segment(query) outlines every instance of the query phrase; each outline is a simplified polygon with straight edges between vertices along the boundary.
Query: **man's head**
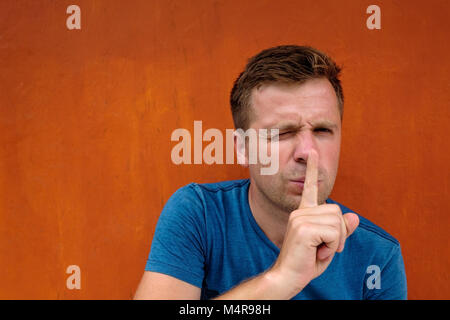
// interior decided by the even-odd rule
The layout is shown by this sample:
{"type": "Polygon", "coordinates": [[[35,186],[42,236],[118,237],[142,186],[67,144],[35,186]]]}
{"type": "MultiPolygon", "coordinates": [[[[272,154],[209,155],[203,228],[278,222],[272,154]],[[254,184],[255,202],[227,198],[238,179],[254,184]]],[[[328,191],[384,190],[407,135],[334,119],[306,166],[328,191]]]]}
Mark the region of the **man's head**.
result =
{"type": "Polygon", "coordinates": [[[245,129],[279,129],[279,171],[273,175],[260,175],[261,164],[249,165],[251,181],[261,198],[287,212],[297,209],[301,199],[302,184],[295,181],[304,180],[308,155],[313,148],[319,154],[319,204],[323,203],[332,191],[338,168],[343,110],[343,94],[339,78],[340,68],[322,52],[309,47],[288,45],[267,49],[250,59],[245,69],[235,82],[231,92],[230,101],[235,127],[245,129]]]}

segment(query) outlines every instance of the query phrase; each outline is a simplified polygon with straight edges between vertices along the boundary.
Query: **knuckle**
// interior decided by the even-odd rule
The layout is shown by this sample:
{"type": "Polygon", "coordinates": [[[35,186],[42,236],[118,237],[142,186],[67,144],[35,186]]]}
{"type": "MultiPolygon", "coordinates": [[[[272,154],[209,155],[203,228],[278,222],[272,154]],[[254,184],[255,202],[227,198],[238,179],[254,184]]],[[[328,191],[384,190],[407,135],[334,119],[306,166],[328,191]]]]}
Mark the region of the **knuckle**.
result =
{"type": "Polygon", "coordinates": [[[289,220],[294,219],[300,215],[301,213],[301,211],[299,210],[295,210],[291,212],[289,216],[289,220]]]}
{"type": "Polygon", "coordinates": [[[299,228],[300,222],[299,223],[298,219],[294,219],[290,221],[288,227],[290,229],[298,230],[297,229],[299,228]]]}
{"type": "Polygon", "coordinates": [[[334,213],[339,213],[339,214],[341,213],[341,209],[340,209],[339,205],[335,204],[332,204],[332,208],[334,213]]]}
{"type": "Polygon", "coordinates": [[[339,206],[333,204],[331,208],[330,206],[329,212],[334,215],[340,219],[342,218],[342,212],[339,206]]]}
{"type": "Polygon", "coordinates": [[[338,239],[336,238],[340,238],[341,233],[341,229],[339,226],[339,228],[335,226],[333,226],[331,230],[333,237],[333,238],[338,239]]]}
{"type": "Polygon", "coordinates": [[[323,206],[325,207],[324,208],[326,212],[331,214],[335,214],[339,212],[340,212],[340,207],[338,205],[334,204],[327,204],[323,206]]]}
{"type": "Polygon", "coordinates": [[[296,232],[299,237],[306,237],[310,235],[313,229],[313,225],[309,223],[299,223],[296,228],[296,232]]]}
{"type": "Polygon", "coordinates": [[[299,222],[297,226],[297,230],[300,232],[304,232],[309,231],[312,227],[312,225],[310,223],[306,222],[299,222]]]}
{"type": "Polygon", "coordinates": [[[288,229],[292,230],[296,233],[298,233],[300,229],[302,229],[303,223],[304,225],[302,217],[299,216],[289,220],[288,225],[288,229]]]}
{"type": "Polygon", "coordinates": [[[289,216],[288,221],[292,221],[295,220],[300,217],[304,215],[304,212],[301,210],[295,210],[291,212],[289,216]]]}
{"type": "Polygon", "coordinates": [[[295,226],[296,225],[300,222],[302,221],[302,215],[297,212],[297,213],[294,214],[294,213],[291,214],[288,219],[288,224],[295,226]]]}
{"type": "Polygon", "coordinates": [[[332,219],[333,226],[341,228],[342,224],[342,220],[340,216],[336,215],[334,215],[333,214],[332,219]]]}

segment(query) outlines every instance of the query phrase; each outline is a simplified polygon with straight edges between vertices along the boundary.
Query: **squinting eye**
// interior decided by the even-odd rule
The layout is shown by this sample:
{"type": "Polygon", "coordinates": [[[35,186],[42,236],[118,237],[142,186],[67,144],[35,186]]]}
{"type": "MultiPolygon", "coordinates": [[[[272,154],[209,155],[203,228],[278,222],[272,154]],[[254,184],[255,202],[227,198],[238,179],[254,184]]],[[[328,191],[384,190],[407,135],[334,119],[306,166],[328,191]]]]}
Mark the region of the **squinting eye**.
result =
{"type": "Polygon", "coordinates": [[[288,132],[283,132],[278,135],[280,137],[286,137],[294,132],[292,131],[286,131],[288,132]]]}
{"type": "Polygon", "coordinates": [[[327,132],[329,133],[333,132],[329,129],[325,128],[318,128],[316,129],[314,130],[316,131],[323,132],[327,132]]]}

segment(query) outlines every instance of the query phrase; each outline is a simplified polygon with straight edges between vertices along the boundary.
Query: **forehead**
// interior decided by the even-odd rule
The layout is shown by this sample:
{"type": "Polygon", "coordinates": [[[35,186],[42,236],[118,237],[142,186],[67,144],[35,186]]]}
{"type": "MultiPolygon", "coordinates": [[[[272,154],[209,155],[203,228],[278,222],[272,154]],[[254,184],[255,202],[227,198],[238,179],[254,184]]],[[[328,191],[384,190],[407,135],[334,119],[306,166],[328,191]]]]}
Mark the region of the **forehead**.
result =
{"type": "Polygon", "coordinates": [[[281,121],[286,120],[290,120],[302,123],[309,121],[327,120],[339,126],[340,120],[340,115],[338,105],[338,101],[334,89],[329,81],[325,78],[309,80],[301,84],[293,84],[275,83],[265,84],[258,88],[254,88],[251,94],[252,116],[252,121],[251,126],[262,127],[272,126],[281,121]]]}

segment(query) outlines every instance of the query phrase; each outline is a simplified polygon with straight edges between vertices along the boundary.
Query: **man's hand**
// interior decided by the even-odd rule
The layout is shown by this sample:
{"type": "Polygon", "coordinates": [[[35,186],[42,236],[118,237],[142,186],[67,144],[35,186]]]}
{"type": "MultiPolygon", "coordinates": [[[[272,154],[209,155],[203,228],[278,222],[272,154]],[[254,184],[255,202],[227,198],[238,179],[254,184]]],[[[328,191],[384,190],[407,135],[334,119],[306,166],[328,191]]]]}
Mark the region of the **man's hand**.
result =
{"type": "Polygon", "coordinates": [[[343,215],[338,205],[332,204],[318,205],[318,155],[314,150],[308,155],[306,174],[300,207],[291,213],[288,223],[284,241],[279,256],[269,272],[273,278],[286,284],[287,288],[291,288],[293,293],[297,294],[312,280],[322,274],[331,262],[336,251],[343,252],[346,238],[352,234],[359,224],[359,218],[355,213],[348,213],[343,215]]]}

